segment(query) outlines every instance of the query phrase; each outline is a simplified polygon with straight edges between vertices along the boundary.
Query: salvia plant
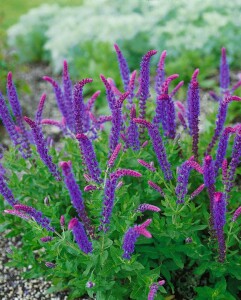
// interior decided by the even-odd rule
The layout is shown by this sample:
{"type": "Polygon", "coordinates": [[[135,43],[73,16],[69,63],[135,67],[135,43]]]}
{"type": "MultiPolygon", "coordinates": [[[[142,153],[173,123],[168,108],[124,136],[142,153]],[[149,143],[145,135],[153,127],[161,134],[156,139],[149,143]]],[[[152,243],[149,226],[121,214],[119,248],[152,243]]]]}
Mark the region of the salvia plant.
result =
{"type": "Polygon", "coordinates": [[[157,66],[154,87],[150,75],[150,60],[159,53],[153,49],[144,55],[140,64],[140,72],[130,70],[120,48],[115,46],[123,87],[120,91],[108,74],[101,74],[100,79],[103,83],[109,108],[109,115],[98,115],[93,107],[101,92],[97,91],[87,100],[84,94],[85,86],[94,84],[92,78],[85,78],[76,83],[72,83],[69,74],[67,61],[63,62],[63,75],[61,84],[48,76],[42,78],[52,86],[62,116],[61,120],[43,119],[44,105],[48,100],[46,94],[42,95],[34,118],[23,116],[12,74],[7,76],[7,98],[0,94],[0,116],[13,144],[1,155],[0,192],[4,200],[1,204],[1,231],[9,230],[7,236],[21,236],[23,244],[20,248],[12,248],[10,265],[22,268],[32,266],[22,275],[27,278],[44,276],[54,284],[47,292],[67,290],[70,300],[86,294],[96,299],[241,299],[241,268],[239,234],[241,207],[237,185],[241,152],[241,124],[226,125],[226,119],[229,106],[241,99],[233,93],[241,84],[230,85],[229,67],[225,48],[222,49],[220,68],[220,94],[210,93],[219,105],[213,131],[207,131],[200,127],[200,102],[199,69],[194,70],[188,86],[186,101],[177,100],[178,91],[185,83],[177,81],[178,74],[165,75],[166,50],[162,52],[157,66]],[[58,145],[51,141],[46,126],[57,126],[62,137],[58,145]]]}

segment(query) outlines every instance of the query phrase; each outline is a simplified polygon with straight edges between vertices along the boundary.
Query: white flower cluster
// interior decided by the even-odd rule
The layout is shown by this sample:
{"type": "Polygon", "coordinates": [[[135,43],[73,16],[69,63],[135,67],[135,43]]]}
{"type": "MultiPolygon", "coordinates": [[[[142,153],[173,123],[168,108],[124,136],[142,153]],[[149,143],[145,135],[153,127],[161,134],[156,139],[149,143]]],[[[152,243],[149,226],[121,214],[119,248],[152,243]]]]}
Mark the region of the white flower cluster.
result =
{"type": "Polygon", "coordinates": [[[131,40],[137,36],[141,38],[144,33],[148,38],[149,48],[162,49],[167,49],[170,56],[179,55],[182,50],[201,50],[205,53],[209,53],[216,47],[220,48],[224,42],[231,53],[235,51],[232,47],[237,47],[236,41],[241,38],[240,24],[241,20],[239,13],[241,9],[241,2],[237,0],[228,1],[224,0],[215,1],[205,0],[175,0],[171,1],[159,0],[121,0],[116,1],[110,0],[85,0],[83,5],[78,7],[60,7],[56,5],[45,5],[31,10],[20,19],[19,23],[10,28],[8,32],[9,44],[22,51],[29,46],[29,36],[35,37],[34,31],[40,32],[45,42],[42,51],[49,51],[52,64],[57,72],[60,68],[64,58],[70,60],[74,59],[70,50],[76,47],[81,47],[88,41],[114,43],[119,40],[131,40]]]}

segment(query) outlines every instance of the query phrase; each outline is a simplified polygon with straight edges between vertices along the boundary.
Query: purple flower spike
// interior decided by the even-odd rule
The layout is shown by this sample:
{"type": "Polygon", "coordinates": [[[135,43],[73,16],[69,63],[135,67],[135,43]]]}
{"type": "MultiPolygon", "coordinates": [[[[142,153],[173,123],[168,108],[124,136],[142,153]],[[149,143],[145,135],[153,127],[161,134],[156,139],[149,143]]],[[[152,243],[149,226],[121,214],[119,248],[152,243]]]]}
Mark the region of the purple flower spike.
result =
{"type": "Polygon", "coordinates": [[[23,117],[27,124],[28,123],[32,130],[32,134],[37,148],[38,154],[39,152],[40,157],[45,164],[48,168],[49,170],[56,179],[56,180],[61,181],[61,177],[58,170],[57,169],[56,165],[53,162],[51,157],[48,153],[46,142],[43,135],[41,128],[36,124],[36,122],[27,117],[23,117]]]}
{"type": "Polygon", "coordinates": [[[222,163],[222,180],[223,184],[226,184],[227,180],[227,173],[228,167],[228,163],[227,159],[224,159],[222,163]]]}
{"type": "Polygon", "coordinates": [[[113,179],[118,179],[124,176],[141,177],[142,175],[142,174],[136,171],[128,169],[119,169],[113,173],[110,174],[110,178],[113,179]]]}
{"type": "Polygon", "coordinates": [[[4,210],[5,213],[20,217],[21,218],[25,220],[29,220],[30,218],[30,216],[20,211],[16,210],[4,210]]]}
{"type": "Polygon", "coordinates": [[[140,114],[140,118],[144,119],[145,118],[146,110],[146,101],[149,96],[150,73],[150,58],[158,52],[155,50],[151,50],[144,55],[141,62],[140,79],[140,85],[138,93],[139,97],[140,114]]]}
{"type": "Polygon", "coordinates": [[[229,65],[227,61],[226,54],[226,49],[224,48],[222,48],[222,52],[220,64],[220,84],[221,92],[223,93],[227,92],[228,89],[230,84],[229,65]]]}
{"type": "Polygon", "coordinates": [[[196,196],[200,194],[205,187],[205,184],[201,184],[190,196],[190,200],[193,200],[196,196]]]}
{"type": "Polygon", "coordinates": [[[212,98],[214,100],[217,102],[220,102],[220,98],[215,92],[211,91],[210,90],[209,94],[212,98]]]}
{"type": "Polygon", "coordinates": [[[153,283],[150,287],[150,290],[148,295],[148,299],[146,300],[154,300],[156,294],[159,288],[159,286],[161,286],[165,284],[165,280],[162,280],[157,283],[153,283]]]}
{"type": "Polygon", "coordinates": [[[84,187],[84,191],[86,192],[93,191],[97,189],[97,187],[93,185],[88,185],[84,187]]]}
{"type": "Polygon", "coordinates": [[[157,171],[156,170],[154,166],[150,164],[143,160],[139,159],[137,159],[138,163],[140,164],[149,170],[153,172],[157,171]]]}
{"type": "Polygon", "coordinates": [[[114,44],[115,51],[116,51],[119,64],[119,67],[123,84],[124,84],[124,90],[127,91],[128,89],[129,79],[130,73],[129,68],[127,62],[122,53],[117,44],[114,44]]]}
{"type": "Polygon", "coordinates": [[[68,118],[68,114],[64,99],[64,96],[62,91],[58,83],[53,79],[47,76],[44,76],[43,79],[44,80],[48,82],[52,85],[55,95],[58,107],[62,114],[67,120],[68,118]]]}
{"type": "Polygon", "coordinates": [[[178,168],[177,177],[177,185],[175,190],[177,197],[177,203],[184,203],[184,200],[186,195],[188,191],[187,186],[188,188],[188,181],[192,167],[190,164],[190,161],[193,161],[194,157],[191,157],[190,159],[186,161],[178,168]]]}
{"type": "Polygon", "coordinates": [[[141,146],[141,148],[145,148],[148,144],[150,142],[147,140],[144,142],[143,143],[141,146]]]}
{"type": "Polygon", "coordinates": [[[152,181],[149,180],[148,183],[149,186],[155,190],[160,193],[161,196],[165,197],[165,193],[164,192],[161,188],[161,187],[157,185],[157,184],[152,181]]]}
{"type": "Polygon", "coordinates": [[[192,149],[196,162],[198,159],[198,151],[199,131],[199,125],[200,105],[200,104],[199,84],[197,80],[197,76],[199,72],[199,69],[196,69],[193,74],[192,77],[191,81],[189,85],[187,100],[188,120],[190,132],[193,141],[192,144],[192,149]]]}
{"type": "Polygon", "coordinates": [[[101,173],[101,171],[98,164],[95,152],[94,151],[92,143],[85,134],[78,134],[77,133],[76,138],[79,142],[79,146],[80,146],[82,154],[83,154],[86,165],[88,169],[89,174],[93,180],[97,182],[101,182],[102,181],[100,177],[101,173]]]}
{"type": "Polygon", "coordinates": [[[4,175],[0,175],[0,192],[5,200],[10,204],[8,205],[15,206],[13,205],[18,204],[18,200],[15,199],[12,193],[12,192],[7,185],[4,179],[4,175]]]}
{"type": "Polygon", "coordinates": [[[136,225],[133,227],[129,228],[127,232],[125,234],[123,243],[122,248],[124,252],[123,257],[123,258],[128,259],[132,258],[131,257],[132,252],[133,253],[135,248],[135,244],[137,239],[141,234],[149,238],[151,237],[151,235],[146,229],[146,227],[150,224],[151,220],[152,219],[148,219],[147,221],[140,225],[136,225]]]}
{"type": "Polygon", "coordinates": [[[241,98],[237,96],[232,96],[226,95],[225,99],[220,103],[219,110],[218,115],[217,113],[216,126],[215,131],[211,141],[208,146],[207,150],[206,151],[206,155],[210,154],[212,149],[215,145],[217,141],[222,133],[223,129],[226,119],[227,111],[229,103],[233,101],[241,101],[241,98]]]}
{"type": "Polygon", "coordinates": [[[108,162],[108,166],[109,168],[113,167],[116,160],[120,151],[122,146],[120,142],[116,147],[111,156],[108,162]]]}
{"type": "Polygon", "coordinates": [[[158,97],[161,93],[161,88],[163,83],[165,79],[165,66],[166,50],[164,50],[161,54],[158,65],[156,72],[155,85],[155,90],[158,97]]]}
{"type": "Polygon", "coordinates": [[[9,101],[13,111],[13,113],[15,117],[20,116],[22,116],[22,110],[19,101],[16,89],[12,79],[12,74],[13,73],[9,72],[7,78],[7,92],[9,101]]]}
{"type": "Polygon", "coordinates": [[[226,222],[226,216],[225,218],[226,212],[226,204],[225,197],[224,193],[219,192],[215,192],[214,195],[214,204],[213,208],[214,214],[214,227],[216,231],[217,235],[218,242],[219,248],[219,262],[223,263],[225,259],[226,251],[225,241],[224,236],[223,228],[226,222]]]}
{"type": "Polygon", "coordinates": [[[55,264],[51,262],[45,262],[45,266],[49,268],[51,268],[51,269],[56,267],[56,264],[55,264]]]}
{"type": "Polygon", "coordinates": [[[8,110],[7,106],[3,97],[1,93],[0,94],[0,116],[4,125],[4,126],[8,132],[9,135],[15,147],[16,146],[20,144],[20,137],[18,133],[15,128],[15,125],[8,110]]]}
{"type": "Polygon", "coordinates": [[[184,85],[184,81],[180,81],[182,82],[179,82],[175,88],[174,88],[170,94],[170,96],[172,99],[183,85],[184,85]]]}
{"type": "Polygon", "coordinates": [[[144,125],[148,129],[149,135],[152,141],[153,148],[158,160],[160,166],[164,174],[164,176],[166,180],[170,180],[172,179],[172,175],[170,163],[168,162],[166,153],[165,148],[163,144],[161,136],[159,131],[158,128],[149,122],[143,119],[138,118],[134,118],[133,121],[138,124],[144,125]]]}
{"type": "Polygon", "coordinates": [[[239,82],[235,84],[232,88],[230,92],[230,94],[234,94],[232,93],[241,86],[241,81],[237,81],[239,82]]]}
{"type": "Polygon", "coordinates": [[[109,107],[111,111],[114,109],[116,102],[115,96],[112,90],[111,86],[105,77],[101,74],[100,77],[102,81],[105,85],[106,89],[106,94],[109,107]]]}
{"type": "Polygon", "coordinates": [[[65,225],[65,219],[64,215],[61,215],[60,219],[60,223],[61,227],[64,227],[65,225]]]}
{"type": "Polygon", "coordinates": [[[45,243],[53,240],[53,237],[49,236],[45,236],[47,237],[40,238],[41,241],[45,243]]]}
{"type": "Polygon", "coordinates": [[[49,231],[50,231],[54,232],[55,230],[54,228],[50,226],[50,220],[46,217],[43,216],[42,212],[38,211],[32,207],[20,204],[13,205],[16,210],[21,211],[27,214],[33,218],[35,219],[36,223],[37,223],[44,228],[49,231]]]}
{"type": "Polygon", "coordinates": [[[128,97],[129,93],[130,92],[125,92],[127,93],[122,94],[116,102],[112,111],[112,126],[109,141],[109,157],[111,156],[119,141],[120,134],[121,130],[122,120],[122,111],[121,113],[122,105],[123,101],[128,97]]]}
{"type": "Polygon", "coordinates": [[[35,120],[36,124],[40,124],[41,123],[43,110],[46,99],[46,95],[47,94],[43,93],[40,99],[36,114],[35,115],[35,120]]]}
{"type": "Polygon", "coordinates": [[[74,218],[70,220],[68,227],[68,229],[73,231],[73,233],[75,240],[82,251],[87,254],[92,252],[93,251],[93,247],[87,236],[83,226],[81,222],[79,222],[77,218],[74,218]]]}
{"type": "Polygon", "coordinates": [[[137,210],[137,211],[141,212],[148,211],[146,210],[157,212],[161,211],[162,210],[158,207],[157,206],[144,203],[144,204],[139,205],[139,206],[137,210]]]}
{"type": "Polygon", "coordinates": [[[88,83],[90,83],[94,80],[90,78],[86,78],[75,84],[74,89],[74,98],[73,102],[75,123],[75,132],[76,134],[81,133],[83,133],[84,128],[82,127],[84,126],[83,121],[85,118],[85,106],[83,98],[83,87],[88,83]]]}
{"type": "Polygon", "coordinates": [[[64,99],[66,108],[67,116],[65,116],[67,119],[67,124],[71,131],[74,131],[74,123],[73,114],[74,116],[73,107],[73,102],[72,83],[69,74],[68,68],[68,64],[66,60],[64,60],[63,65],[63,69],[62,80],[64,99]]]}
{"type": "Polygon", "coordinates": [[[135,71],[134,70],[130,76],[130,80],[128,86],[128,90],[130,94],[129,95],[127,99],[129,103],[129,105],[132,105],[133,103],[133,99],[135,95],[134,94],[135,84],[136,74],[137,72],[135,71]]]}
{"type": "Polygon", "coordinates": [[[64,161],[59,163],[59,165],[62,169],[64,177],[65,184],[69,192],[71,199],[72,204],[76,210],[79,216],[87,230],[92,234],[93,233],[93,229],[90,224],[90,221],[87,215],[85,208],[84,201],[82,195],[82,193],[76,181],[72,172],[72,166],[71,161],[66,162],[64,161]]]}
{"type": "Polygon", "coordinates": [[[86,109],[89,111],[91,111],[94,105],[94,104],[101,92],[101,90],[100,92],[99,90],[95,92],[88,101],[86,105],[86,109]]]}
{"type": "Polygon", "coordinates": [[[184,117],[181,112],[178,112],[178,115],[177,115],[180,122],[184,129],[185,131],[187,128],[187,126],[186,121],[184,117]]]}
{"type": "Polygon", "coordinates": [[[132,105],[130,113],[130,124],[127,130],[128,139],[128,143],[129,147],[131,147],[134,151],[138,151],[140,148],[139,134],[137,125],[136,124],[133,120],[135,117],[136,119],[136,110],[135,105],[132,105]]]}
{"type": "Polygon", "coordinates": [[[239,130],[236,135],[235,138],[232,151],[231,160],[230,164],[229,165],[227,182],[226,191],[228,193],[230,192],[233,186],[235,174],[235,172],[240,162],[241,152],[241,130],[239,130]]]}
{"type": "Polygon", "coordinates": [[[232,220],[234,223],[240,215],[241,213],[241,206],[237,208],[233,215],[232,220]]]}
{"type": "Polygon", "coordinates": [[[221,166],[226,154],[226,151],[228,146],[228,142],[230,135],[231,134],[236,132],[235,128],[230,127],[226,127],[222,134],[221,138],[220,138],[218,147],[216,156],[215,165],[215,173],[216,177],[218,175],[218,171],[221,166]]]}

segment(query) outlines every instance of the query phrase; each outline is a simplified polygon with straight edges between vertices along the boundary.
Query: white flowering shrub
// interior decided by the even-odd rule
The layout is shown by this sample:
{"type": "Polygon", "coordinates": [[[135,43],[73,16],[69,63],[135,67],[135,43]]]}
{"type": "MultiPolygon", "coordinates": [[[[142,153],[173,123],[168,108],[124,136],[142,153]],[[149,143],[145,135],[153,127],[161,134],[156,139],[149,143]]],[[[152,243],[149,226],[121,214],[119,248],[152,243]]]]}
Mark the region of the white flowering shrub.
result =
{"type": "MultiPolygon", "coordinates": [[[[209,0],[198,0],[194,1],[182,0],[167,1],[161,0],[131,0],[114,1],[110,0],[85,0],[82,6],[76,7],[60,7],[56,5],[45,5],[31,10],[20,19],[19,23],[11,27],[8,32],[9,44],[16,48],[22,60],[27,61],[50,59],[55,71],[58,71],[64,58],[74,65],[77,55],[85,56],[86,45],[90,42],[94,45],[92,51],[94,56],[98,55],[98,48],[100,44],[105,46],[108,54],[112,46],[116,42],[129,53],[128,61],[134,66],[140,58],[139,54],[150,48],[161,49],[167,49],[170,56],[177,58],[185,51],[201,51],[205,55],[219,53],[219,48],[225,45],[228,49],[231,58],[234,62],[234,53],[238,53],[238,42],[241,37],[239,12],[241,8],[240,0],[229,1],[223,0],[213,2],[209,0]]],[[[85,61],[85,67],[95,66],[92,61],[85,61]]]]}

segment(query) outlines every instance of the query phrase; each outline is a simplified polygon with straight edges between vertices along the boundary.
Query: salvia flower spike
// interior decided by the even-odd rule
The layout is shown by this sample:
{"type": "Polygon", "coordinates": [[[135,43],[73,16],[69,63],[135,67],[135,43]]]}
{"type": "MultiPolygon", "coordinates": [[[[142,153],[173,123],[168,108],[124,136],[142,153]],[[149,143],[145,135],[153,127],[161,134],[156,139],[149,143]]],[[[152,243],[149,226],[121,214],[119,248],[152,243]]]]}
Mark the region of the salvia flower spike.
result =
{"type": "Polygon", "coordinates": [[[81,222],[79,222],[77,218],[74,218],[70,220],[68,227],[69,230],[72,230],[75,240],[79,247],[83,252],[87,254],[92,252],[93,251],[93,247],[91,242],[90,242],[86,233],[84,227],[81,222]]]}
{"type": "Polygon", "coordinates": [[[154,205],[144,203],[140,205],[139,206],[137,209],[137,211],[141,212],[148,211],[146,210],[157,212],[161,211],[162,210],[158,207],[154,205]]]}
{"type": "Polygon", "coordinates": [[[150,224],[151,220],[152,219],[148,219],[143,226],[143,224],[139,225],[135,225],[134,227],[129,228],[125,234],[122,247],[123,251],[124,251],[123,258],[128,259],[132,258],[131,257],[131,254],[134,252],[135,246],[137,239],[141,234],[147,237],[147,238],[151,238],[151,234],[146,230],[146,227],[150,224]]]}
{"type": "Polygon", "coordinates": [[[159,185],[158,185],[154,182],[149,180],[148,183],[149,186],[153,189],[160,193],[161,196],[165,197],[165,193],[164,192],[159,185]]]}
{"type": "Polygon", "coordinates": [[[156,73],[155,84],[155,88],[157,96],[159,96],[161,93],[161,88],[163,83],[165,79],[165,66],[166,50],[165,50],[161,53],[157,68],[156,73]]]}
{"type": "Polygon", "coordinates": [[[104,75],[101,74],[100,77],[105,86],[106,90],[106,95],[108,104],[111,111],[114,109],[116,103],[116,99],[111,87],[110,83],[108,81],[104,76],[104,75]]]}
{"type": "Polygon", "coordinates": [[[120,151],[122,146],[120,142],[119,145],[118,143],[110,158],[108,161],[108,166],[109,168],[113,167],[116,160],[120,151]]]}
{"type": "Polygon", "coordinates": [[[222,48],[221,52],[220,69],[220,83],[221,93],[226,93],[228,90],[230,83],[229,66],[228,61],[227,63],[226,50],[225,48],[222,48]]]}
{"type": "Polygon", "coordinates": [[[150,290],[148,295],[148,299],[146,300],[154,300],[155,297],[160,286],[164,285],[165,284],[165,280],[162,280],[157,283],[153,283],[150,287],[150,290]]]}
{"type": "Polygon", "coordinates": [[[40,99],[36,114],[35,115],[35,120],[36,124],[40,124],[42,119],[42,117],[44,106],[46,99],[46,95],[47,94],[43,93],[40,99]]]}
{"type": "Polygon", "coordinates": [[[74,88],[73,105],[74,110],[75,128],[75,132],[76,134],[81,133],[83,133],[84,130],[83,121],[85,118],[85,106],[83,98],[83,87],[88,83],[90,83],[94,80],[90,78],[86,78],[75,84],[74,88]]]}
{"type": "Polygon", "coordinates": [[[135,117],[136,119],[136,110],[135,105],[132,105],[130,112],[130,124],[128,128],[127,127],[128,142],[128,146],[132,148],[134,151],[138,151],[140,149],[140,145],[139,134],[137,125],[133,120],[135,117]]]}
{"type": "Polygon", "coordinates": [[[130,78],[128,86],[128,90],[130,94],[129,95],[127,99],[129,103],[129,105],[132,105],[133,103],[133,99],[135,95],[134,93],[135,85],[136,73],[138,72],[134,71],[133,71],[130,76],[130,78]]]}
{"type": "Polygon", "coordinates": [[[27,214],[26,213],[13,209],[15,210],[4,210],[5,213],[13,215],[21,218],[25,220],[29,220],[31,217],[27,214]]]}
{"type": "Polygon", "coordinates": [[[137,159],[138,163],[146,168],[151,171],[154,172],[156,171],[156,168],[149,163],[148,163],[145,161],[141,159],[137,159]]]}
{"type": "Polygon", "coordinates": [[[227,177],[228,163],[227,159],[224,159],[222,163],[222,181],[224,185],[226,185],[227,179],[227,177]]]}
{"type": "Polygon", "coordinates": [[[205,184],[201,184],[190,196],[190,200],[194,199],[196,196],[200,194],[205,187],[205,184]]]}
{"type": "Polygon", "coordinates": [[[192,151],[196,161],[198,160],[198,152],[199,132],[199,125],[200,105],[200,104],[199,84],[197,80],[197,77],[199,73],[199,69],[196,69],[193,74],[189,86],[187,98],[187,109],[188,121],[190,133],[192,137],[192,151]]]}
{"type": "Polygon", "coordinates": [[[232,219],[233,222],[235,222],[240,215],[241,213],[241,206],[237,208],[234,213],[232,219]]]}
{"type": "Polygon", "coordinates": [[[74,175],[72,171],[72,166],[71,161],[67,162],[63,161],[59,163],[59,165],[63,172],[65,184],[69,192],[71,198],[71,202],[87,230],[92,234],[93,233],[93,229],[90,224],[90,221],[88,217],[86,212],[83,198],[82,193],[74,177],[74,175]]]}
{"type": "Polygon", "coordinates": [[[15,199],[13,194],[11,190],[9,188],[6,183],[3,175],[0,175],[0,192],[5,200],[10,204],[8,205],[15,206],[13,205],[18,204],[18,200],[15,199]]]}
{"type": "Polygon", "coordinates": [[[49,236],[46,236],[39,239],[44,243],[46,243],[53,240],[53,237],[49,236]]]}
{"type": "Polygon", "coordinates": [[[29,126],[31,127],[33,138],[35,142],[37,148],[38,154],[39,152],[40,157],[54,177],[59,181],[61,180],[61,177],[58,170],[57,169],[56,165],[53,163],[52,158],[48,153],[46,142],[43,135],[42,131],[39,125],[34,121],[27,117],[24,117],[24,119],[29,126]]]}
{"type": "Polygon", "coordinates": [[[132,120],[136,123],[144,126],[148,129],[149,135],[152,141],[153,148],[158,160],[160,166],[164,174],[165,179],[167,180],[171,180],[172,178],[172,173],[170,164],[167,159],[166,151],[164,145],[159,131],[157,127],[144,119],[136,118],[132,120]]]}
{"type": "Polygon", "coordinates": [[[84,157],[84,160],[88,169],[89,174],[93,181],[100,182],[102,181],[100,177],[101,173],[101,171],[99,167],[92,143],[86,135],[82,133],[83,134],[78,134],[77,133],[76,138],[79,142],[79,145],[81,149],[81,152],[84,157]]]}
{"type": "Polygon", "coordinates": [[[120,72],[125,91],[129,90],[128,89],[129,80],[130,74],[129,68],[126,60],[117,44],[114,44],[114,46],[117,56],[118,59],[120,72]]]}
{"type": "Polygon", "coordinates": [[[44,228],[49,231],[55,232],[54,231],[56,230],[51,226],[50,225],[50,220],[46,217],[43,216],[42,212],[36,210],[35,208],[21,204],[16,204],[15,206],[14,204],[14,209],[25,213],[32,217],[36,222],[37,223],[44,228]]]}
{"type": "Polygon", "coordinates": [[[226,207],[225,194],[220,192],[215,192],[214,195],[214,204],[213,208],[214,214],[214,229],[215,227],[218,242],[219,252],[219,261],[223,263],[225,259],[226,251],[225,241],[224,236],[223,228],[226,222],[226,207]]]}

